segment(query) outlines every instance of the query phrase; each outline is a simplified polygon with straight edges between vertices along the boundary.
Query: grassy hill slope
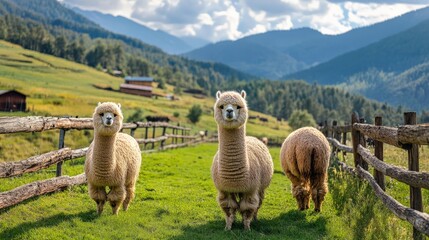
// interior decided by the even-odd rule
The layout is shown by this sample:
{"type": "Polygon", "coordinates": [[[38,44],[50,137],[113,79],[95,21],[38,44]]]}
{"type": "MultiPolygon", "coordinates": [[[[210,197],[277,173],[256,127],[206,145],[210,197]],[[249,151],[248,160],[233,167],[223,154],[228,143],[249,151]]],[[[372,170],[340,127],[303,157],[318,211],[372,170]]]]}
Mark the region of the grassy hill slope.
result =
{"type": "MultiPolygon", "coordinates": [[[[179,101],[172,101],[162,98],[148,98],[95,88],[94,85],[109,87],[117,90],[124,79],[114,77],[86,66],[62,59],[32,51],[27,50],[15,45],[0,40],[0,89],[15,89],[27,95],[27,105],[30,112],[24,113],[10,113],[0,112],[0,116],[34,115],[91,117],[94,109],[98,102],[110,101],[121,103],[125,119],[138,109],[142,109],[144,115],[157,115],[168,116],[174,120],[173,124],[180,123],[192,127],[195,131],[202,130],[216,131],[217,127],[212,116],[212,108],[215,100],[212,98],[198,99],[188,94],[181,95],[179,101]],[[199,104],[203,109],[203,114],[199,122],[194,126],[187,121],[186,115],[193,104],[199,104]],[[175,112],[179,113],[179,118],[172,117],[175,112]]],[[[36,133],[31,136],[17,134],[6,136],[0,134],[0,140],[7,140],[11,145],[7,148],[0,146],[0,161],[8,161],[22,159],[38,153],[49,151],[56,146],[57,136],[49,132],[44,133],[36,133]],[[45,139],[36,149],[33,137],[45,139]],[[15,144],[16,140],[20,144],[15,144]]],[[[259,136],[274,136],[285,137],[290,130],[286,123],[279,123],[272,117],[259,113],[251,112],[252,115],[259,115],[269,118],[269,123],[261,123],[257,120],[253,120],[248,124],[248,134],[259,136]]],[[[85,136],[83,131],[74,131],[66,142],[71,147],[82,147],[87,146],[91,138],[90,133],[85,136]]],[[[171,86],[166,91],[154,88],[156,92],[162,94],[173,93],[171,86]]]]}

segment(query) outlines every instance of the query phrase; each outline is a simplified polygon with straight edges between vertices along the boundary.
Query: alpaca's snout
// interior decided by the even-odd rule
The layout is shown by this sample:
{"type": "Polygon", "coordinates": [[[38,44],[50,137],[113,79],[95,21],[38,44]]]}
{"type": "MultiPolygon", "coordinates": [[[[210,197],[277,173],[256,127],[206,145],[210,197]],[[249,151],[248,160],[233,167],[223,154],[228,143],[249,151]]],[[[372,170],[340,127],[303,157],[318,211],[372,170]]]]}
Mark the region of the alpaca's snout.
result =
{"type": "Polygon", "coordinates": [[[105,122],[105,125],[110,126],[113,124],[113,119],[109,118],[107,118],[105,122]]]}
{"type": "Polygon", "coordinates": [[[233,109],[228,109],[225,111],[227,111],[226,115],[227,119],[233,119],[234,116],[233,109]]]}

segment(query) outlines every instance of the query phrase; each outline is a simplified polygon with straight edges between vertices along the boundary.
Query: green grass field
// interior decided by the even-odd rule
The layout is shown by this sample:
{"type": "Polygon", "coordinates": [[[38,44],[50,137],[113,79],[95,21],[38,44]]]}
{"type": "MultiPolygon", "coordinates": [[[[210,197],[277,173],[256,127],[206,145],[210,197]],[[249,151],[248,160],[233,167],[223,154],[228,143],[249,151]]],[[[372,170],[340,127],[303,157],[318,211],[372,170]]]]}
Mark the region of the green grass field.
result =
{"type": "MultiPolygon", "coordinates": [[[[275,173],[270,186],[267,190],[266,199],[260,211],[258,222],[253,222],[251,232],[244,231],[239,217],[231,231],[224,231],[223,213],[216,203],[216,192],[210,176],[210,168],[213,156],[217,149],[217,144],[201,144],[193,147],[143,155],[143,162],[137,187],[137,196],[127,212],[121,211],[118,216],[111,215],[111,207],[106,205],[105,210],[101,216],[97,216],[95,203],[89,198],[86,185],[73,187],[65,191],[34,198],[0,212],[0,239],[410,239],[412,233],[410,224],[400,220],[388,211],[374,195],[370,187],[354,178],[331,167],[329,178],[329,191],[321,213],[315,213],[311,210],[299,212],[290,190],[290,182],[282,173],[279,162],[279,148],[270,148],[275,166],[275,173]]],[[[50,178],[55,175],[54,167],[42,171],[14,178],[0,180],[0,191],[6,191],[32,181],[50,178]]],[[[67,162],[63,168],[65,175],[77,175],[83,171],[83,159],[67,162]]]]}
{"type": "MultiPolygon", "coordinates": [[[[108,205],[102,215],[97,217],[95,203],[89,198],[86,186],[76,186],[64,191],[34,198],[12,207],[0,211],[0,239],[396,239],[410,239],[412,235],[411,225],[390,213],[375,196],[369,185],[334,168],[329,169],[329,191],[321,214],[316,214],[311,210],[299,212],[290,191],[290,182],[283,174],[279,165],[279,148],[270,148],[275,165],[275,173],[259,215],[259,221],[252,224],[252,231],[246,232],[238,220],[231,231],[224,231],[223,213],[216,203],[216,191],[210,178],[210,169],[212,158],[217,149],[217,144],[204,144],[193,147],[143,155],[143,164],[137,188],[137,195],[128,212],[122,212],[117,216],[112,216],[108,205]]],[[[118,89],[123,80],[75,63],[23,49],[18,46],[0,41],[0,89],[16,89],[28,95],[27,102],[30,111],[23,113],[0,113],[0,116],[28,116],[33,115],[90,117],[98,101],[121,102],[125,118],[138,109],[142,109],[145,115],[172,115],[177,111],[180,115],[173,121],[192,128],[194,132],[207,129],[212,132],[217,128],[212,116],[213,98],[198,99],[184,93],[177,102],[164,99],[153,99],[98,89],[92,85],[108,86],[118,89]],[[193,125],[186,121],[187,110],[194,104],[200,104],[205,112],[197,124],[193,125]]],[[[58,144],[58,131],[49,131],[41,133],[27,133],[0,135],[0,162],[20,160],[56,149],[58,144]]],[[[273,117],[251,111],[251,114],[268,117],[268,124],[253,119],[247,123],[248,135],[283,139],[292,131],[286,122],[276,122],[273,117]]],[[[0,179],[0,193],[34,181],[55,177],[55,167],[41,171],[12,178],[0,179]]],[[[408,186],[386,177],[387,192],[404,205],[409,206],[409,193],[408,186]]],[[[76,148],[87,147],[92,138],[92,131],[74,131],[67,131],[65,142],[67,147],[76,148]]],[[[407,167],[407,153],[401,149],[385,147],[385,161],[403,167],[407,167]]],[[[77,159],[65,162],[62,174],[72,176],[82,173],[84,159],[77,159]]],[[[421,151],[421,171],[429,171],[429,149],[425,146],[421,151]]],[[[429,192],[423,189],[424,209],[429,209],[429,192]]],[[[160,93],[171,93],[173,87],[168,85],[168,90],[154,90],[160,93]]],[[[345,161],[352,166],[353,159],[349,154],[345,161]]],[[[137,130],[136,136],[143,134],[137,130]]]]}
{"type": "MultiPolygon", "coordinates": [[[[260,221],[253,224],[253,231],[245,232],[242,225],[238,220],[230,232],[224,230],[223,214],[216,201],[216,192],[210,176],[210,168],[213,156],[217,148],[217,144],[204,144],[194,147],[143,155],[143,163],[137,187],[137,195],[128,212],[121,211],[118,216],[111,215],[111,208],[107,206],[101,217],[97,216],[94,203],[88,196],[86,186],[74,187],[66,191],[32,199],[1,212],[0,239],[167,239],[343,239],[347,238],[351,230],[336,213],[330,210],[333,206],[332,195],[328,195],[324,210],[320,215],[310,211],[301,212],[296,210],[296,204],[290,193],[290,183],[281,172],[278,158],[279,148],[271,149],[275,164],[275,173],[271,185],[267,191],[266,201],[260,211],[260,221]]],[[[67,174],[73,175],[83,171],[83,160],[64,166],[67,174]]],[[[53,173],[46,169],[40,173],[30,174],[20,179],[31,181],[38,177],[45,178],[53,173]]],[[[1,180],[1,191],[20,185],[23,181],[7,180],[1,180]]]]}

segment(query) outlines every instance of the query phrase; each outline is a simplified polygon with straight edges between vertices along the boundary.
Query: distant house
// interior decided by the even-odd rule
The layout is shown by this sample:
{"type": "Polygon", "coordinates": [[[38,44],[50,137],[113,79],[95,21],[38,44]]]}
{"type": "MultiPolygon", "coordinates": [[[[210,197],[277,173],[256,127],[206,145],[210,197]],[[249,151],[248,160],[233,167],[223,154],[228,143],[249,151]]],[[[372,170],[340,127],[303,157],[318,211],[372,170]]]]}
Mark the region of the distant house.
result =
{"type": "Polygon", "coordinates": [[[153,78],[149,77],[134,77],[129,76],[125,77],[125,83],[121,84],[120,87],[120,91],[125,93],[143,96],[148,97],[152,97],[152,86],[153,78]]]}
{"type": "Polygon", "coordinates": [[[25,111],[26,109],[26,95],[14,90],[0,90],[0,111],[5,111],[9,112],[14,111],[25,111]]]}

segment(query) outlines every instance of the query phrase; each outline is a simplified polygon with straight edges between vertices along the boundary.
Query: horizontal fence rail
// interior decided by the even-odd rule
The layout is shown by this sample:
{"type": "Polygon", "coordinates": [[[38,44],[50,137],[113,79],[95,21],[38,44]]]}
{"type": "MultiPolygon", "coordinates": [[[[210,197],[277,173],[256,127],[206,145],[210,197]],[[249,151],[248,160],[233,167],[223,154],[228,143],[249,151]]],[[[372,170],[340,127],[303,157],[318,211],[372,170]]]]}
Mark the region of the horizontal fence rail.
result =
{"type": "MultiPolygon", "coordinates": [[[[30,157],[24,160],[12,162],[0,162],[0,178],[15,177],[26,173],[30,173],[45,169],[57,163],[57,177],[51,179],[33,182],[14,189],[9,191],[0,193],[0,209],[12,206],[32,197],[60,190],[66,187],[86,183],[86,178],[84,173],[73,177],[61,176],[61,164],[65,161],[85,156],[89,147],[73,150],[69,148],[64,148],[64,142],[66,130],[89,130],[93,129],[92,118],[47,117],[31,116],[33,117],[0,117],[0,134],[7,134],[31,132],[39,132],[51,130],[60,130],[60,134],[59,149],[39,155],[30,157]]],[[[185,147],[208,141],[215,141],[216,138],[210,138],[204,135],[189,135],[191,129],[177,125],[177,126],[164,122],[135,122],[131,123],[123,123],[123,129],[130,129],[130,135],[134,137],[136,129],[145,129],[144,138],[136,138],[137,143],[145,145],[141,152],[148,153],[163,150],[185,147]],[[162,128],[161,136],[156,136],[156,129],[162,128]],[[167,129],[171,129],[172,134],[167,133],[167,129]],[[166,140],[171,140],[168,145],[166,140]],[[147,146],[152,147],[148,151],[147,146]],[[149,136],[149,131],[152,136],[149,136]]]]}
{"type": "MultiPolygon", "coordinates": [[[[46,117],[34,116],[32,117],[0,117],[0,134],[14,133],[23,132],[38,132],[56,129],[62,129],[66,130],[75,129],[80,130],[89,129],[93,129],[92,118],[80,118],[58,117],[46,117]]],[[[123,123],[123,129],[129,129],[151,127],[167,127],[172,129],[185,130],[191,130],[190,128],[186,128],[178,126],[171,125],[165,122],[137,122],[133,123],[123,123]]]]}
{"type": "Polygon", "coordinates": [[[423,208],[421,192],[421,188],[429,189],[429,173],[425,172],[419,172],[419,158],[418,145],[429,145],[429,124],[424,124],[416,125],[416,113],[404,113],[404,125],[397,127],[392,127],[382,126],[382,121],[381,117],[375,117],[375,125],[364,123],[364,119],[353,113],[351,119],[353,124],[344,126],[337,126],[337,122],[333,121],[332,125],[328,127],[327,122],[319,128],[325,135],[330,143],[333,147],[332,152],[334,154],[341,150],[345,156],[346,153],[353,153],[355,168],[350,167],[345,162],[337,161],[342,170],[367,181],[373,189],[376,196],[380,198],[385,206],[402,220],[406,220],[413,225],[413,239],[424,239],[423,233],[429,236],[429,214],[423,212],[423,208]],[[405,207],[396,200],[384,192],[385,187],[384,180],[385,175],[402,182],[410,186],[410,207],[405,207]],[[389,164],[385,163],[383,157],[383,143],[385,143],[408,151],[408,170],[389,164]],[[346,146],[347,138],[347,133],[351,132],[352,147],[346,146]],[[371,141],[374,147],[374,155],[366,148],[366,144],[371,141]],[[368,165],[374,167],[374,173],[372,176],[368,171],[368,165]]]}
{"type": "Polygon", "coordinates": [[[86,177],[84,173],[73,177],[66,176],[56,177],[51,179],[40,181],[33,182],[14,189],[9,191],[0,193],[0,209],[12,206],[23,201],[33,197],[42,195],[48,193],[57,191],[69,186],[80,185],[86,183],[86,177]]]}

